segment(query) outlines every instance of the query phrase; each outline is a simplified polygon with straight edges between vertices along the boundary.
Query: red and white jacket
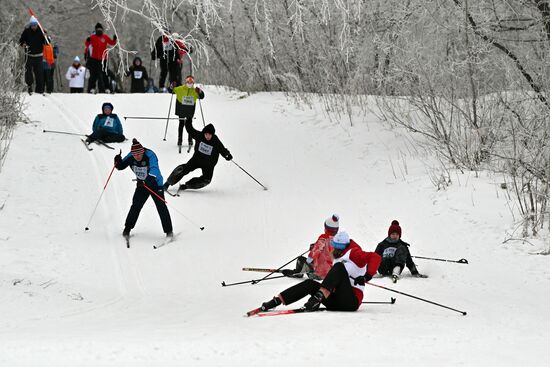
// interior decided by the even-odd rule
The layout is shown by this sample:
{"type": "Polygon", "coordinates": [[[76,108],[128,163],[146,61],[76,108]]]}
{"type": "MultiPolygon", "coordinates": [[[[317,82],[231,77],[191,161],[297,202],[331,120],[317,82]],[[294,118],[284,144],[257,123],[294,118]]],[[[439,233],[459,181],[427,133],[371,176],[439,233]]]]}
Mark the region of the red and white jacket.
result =
{"type": "Polygon", "coordinates": [[[355,241],[351,240],[349,244],[340,257],[333,260],[333,265],[339,262],[343,263],[350,277],[349,280],[353,288],[354,293],[358,300],[358,304],[360,305],[363,299],[364,285],[356,285],[353,278],[363,276],[367,273],[372,276],[374,276],[381,262],[381,258],[376,252],[364,252],[361,248],[355,241]]]}
{"type": "Polygon", "coordinates": [[[112,39],[105,34],[99,36],[94,33],[86,39],[85,44],[85,54],[92,58],[96,60],[102,61],[106,59],[107,55],[106,50],[108,45],[115,45],[117,41],[112,39]]]}

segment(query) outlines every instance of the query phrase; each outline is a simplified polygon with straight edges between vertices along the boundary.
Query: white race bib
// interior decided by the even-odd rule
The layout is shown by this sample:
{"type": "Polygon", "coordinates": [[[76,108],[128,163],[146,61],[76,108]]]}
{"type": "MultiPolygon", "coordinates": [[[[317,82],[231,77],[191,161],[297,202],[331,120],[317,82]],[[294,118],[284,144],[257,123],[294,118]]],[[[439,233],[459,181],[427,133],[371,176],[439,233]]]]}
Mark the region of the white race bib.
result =
{"type": "Polygon", "coordinates": [[[396,248],[394,247],[389,247],[383,251],[382,257],[385,258],[390,258],[394,257],[396,250],[396,248]]]}
{"type": "Polygon", "coordinates": [[[169,42],[163,42],[163,50],[165,51],[169,51],[173,49],[173,45],[169,42]]]}
{"type": "Polygon", "coordinates": [[[195,100],[193,96],[184,96],[182,102],[183,105],[191,105],[191,106],[195,104],[195,100]]]}
{"type": "Polygon", "coordinates": [[[143,72],[141,71],[134,71],[134,79],[141,79],[143,75],[143,72]]]}
{"type": "Polygon", "coordinates": [[[138,166],[132,166],[132,170],[133,170],[138,180],[144,180],[147,178],[148,168],[147,166],[140,167],[138,166]]]}
{"type": "Polygon", "coordinates": [[[212,154],[213,146],[207,144],[203,142],[200,142],[198,150],[202,153],[209,156],[212,154]]]}
{"type": "Polygon", "coordinates": [[[111,127],[111,129],[114,125],[114,119],[110,117],[107,117],[104,124],[105,127],[111,127]]]}

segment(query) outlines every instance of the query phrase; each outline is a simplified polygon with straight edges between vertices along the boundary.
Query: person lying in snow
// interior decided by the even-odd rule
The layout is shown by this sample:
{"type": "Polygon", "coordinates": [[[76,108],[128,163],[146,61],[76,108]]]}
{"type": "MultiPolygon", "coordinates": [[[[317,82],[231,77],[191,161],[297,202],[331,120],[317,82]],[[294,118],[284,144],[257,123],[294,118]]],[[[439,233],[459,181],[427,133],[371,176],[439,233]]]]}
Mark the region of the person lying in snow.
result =
{"type": "Polygon", "coordinates": [[[301,278],[305,272],[309,279],[322,280],[328,273],[332,266],[332,247],[330,243],[333,236],[335,236],[339,228],[339,216],[334,214],[325,220],[324,225],[324,233],[320,235],[315,243],[310,246],[310,251],[307,258],[301,256],[297,259],[295,269],[285,269],[281,271],[283,275],[290,277],[301,278]]]}
{"type": "Polygon", "coordinates": [[[401,240],[402,231],[398,221],[397,220],[393,220],[388,230],[388,237],[377,245],[375,252],[382,257],[382,261],[378,271],[380,274],[389,276],[391,275],[393,283],[397,282],[405,265],[406,265],[414,277],[427,278],[427,276],[419,273],[408,249],[409,244],[401,240]]]}
{"type": "Polygon", "coordinates": [[[263,303],[260,308],[263,312],[282,304],[289,305],[308,295],[312,295],[303,306],[307,311],[316,311],[322,303],[328,310],[339,311],[356,311],[362,302],[365,283],[371,280],[377,270],[381,260],[380,256],[373,252],[365,252],[361,248],[345,231],[340,231],[330,240],[332,248],[333,265],[321,283],[311,279],[307,279],[283,291],[272,299],[263,303]]]}

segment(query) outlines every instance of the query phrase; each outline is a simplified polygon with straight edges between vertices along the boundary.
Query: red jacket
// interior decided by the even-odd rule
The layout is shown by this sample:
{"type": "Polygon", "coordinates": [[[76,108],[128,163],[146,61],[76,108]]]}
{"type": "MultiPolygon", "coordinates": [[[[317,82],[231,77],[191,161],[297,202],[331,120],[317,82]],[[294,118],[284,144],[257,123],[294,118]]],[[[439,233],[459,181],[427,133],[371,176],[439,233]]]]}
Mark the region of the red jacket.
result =
{"type": "Polygon", "coordinates": [[[96,60],[102,61],[107,58],[107,52],[106,54],[107,45],[115,45],[117,40],[113,40],[109,37],[105,33],[100,36],[93,34],[85,40],[85,54],[92,58],[96,60]]]}
{"type": "Polygon", "coordinates": [[[334,263],[341,262],[343,263],[350,277],[350,281],[354,292],[358,300],[358,305],[360,305],[363,299],[363,294],[364,286],[354,284],[354,278],[365,275],[365,273],[374,276],[381,262],[381,258],[376,252],[364,252],[361,248],[354,240],[351,240],[349,246],[345,249],[340,257],[334,260],[334,263]]]}

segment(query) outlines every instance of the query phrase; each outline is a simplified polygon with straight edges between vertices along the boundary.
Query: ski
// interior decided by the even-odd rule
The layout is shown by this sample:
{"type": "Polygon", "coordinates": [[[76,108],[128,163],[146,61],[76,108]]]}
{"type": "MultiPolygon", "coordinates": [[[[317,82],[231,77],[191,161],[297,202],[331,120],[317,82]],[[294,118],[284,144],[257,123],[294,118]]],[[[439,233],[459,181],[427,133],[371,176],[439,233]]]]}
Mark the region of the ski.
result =
{"type": "Polygon", "coordinates": [[[86,139],[81,139],[81,140],[88,151],[92,151],[93,149],[93,148],[89,146],[89,144],[84,140],[86,139]]]}
{"type": "Polygon", "coordinates": [[[95,140],[94,142],[99,145],[102,145],[108,148],[109,149],[114,150],[115,148],[100,140],[95,140]]]}
{"type": "Polygon", "coordinates": [[[266,311],[261,311],[255,314],[258,317],[275,316],[292,314],[301,313],[306,313],[324,311],[328,310],[325,308],[320,308],[314,311],[309,311],[302,307],[303,308],[293,309],[282,310],[266,311]]]}
{"type": "Polygon", "coordinates": [[[161,243],[157,245],[153,245],[153,249],[157,249],[166,245],[170,243],[175,241],[179,235],[179,233],[175,234],[171,237],[166,237],[161,243]]]}

